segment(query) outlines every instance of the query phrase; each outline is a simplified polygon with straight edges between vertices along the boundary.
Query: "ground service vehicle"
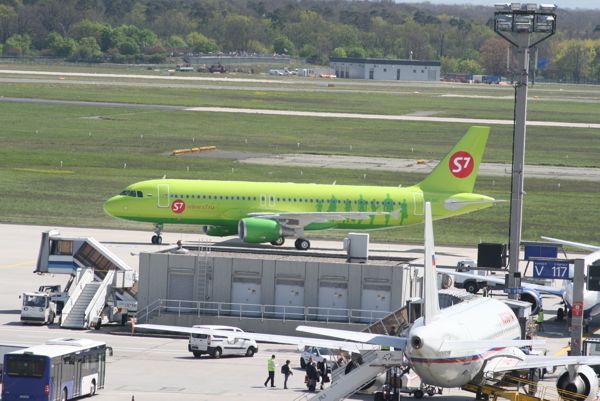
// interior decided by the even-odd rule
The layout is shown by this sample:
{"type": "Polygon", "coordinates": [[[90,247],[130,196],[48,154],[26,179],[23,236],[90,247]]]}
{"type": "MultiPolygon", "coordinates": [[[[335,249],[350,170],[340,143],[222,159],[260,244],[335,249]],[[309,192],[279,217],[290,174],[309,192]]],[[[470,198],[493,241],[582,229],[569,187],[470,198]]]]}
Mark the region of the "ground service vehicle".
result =
{"type": "Polygon", "coordinates": [[[481,289],[486,287],[492,289],[498,287],[498,284],[491,282],[487,282],[486,277],[491,273],[487,270],[471,270],[477,267],[477,263],[471,259],[465,259],[457,263],[456,272],[463,273],[470,273],[478,277],[472,277],[454,276],[454,286],[457,288],[464,288],[468,293],[476,294],[481,289]]]}
{"type": "Polygon", "coordinates": [[[21,320],[23,323],[36,324],[53,324],[56,316],[60,314],[65,301],[69,295],[62,292],[60,285],[45,285],[39,287],[37,292],[33,292],[23,293],[21,297],[22,301],[21,314],[21,320]]]}
{"type": "Polygon", "coordinates": [[[328,367],[331,368],[331,364],[335,361],[336,356],[335,355],[334,350],[328,348],[312,346],[305,346],[300,358],[300,362],[301,368],[305,368],[309,358],[313,357],[312,358],[314,362],[321,362],[325,358],[328,362],[328,367]]]}
{"type": "Polygon", "coordinates": [[[208,354],[215,358],[219,358],[222,356],[243,356],[252,357],[258,350],[258,346],[255,340],[251,340],[241,337],[245,333],[240,328],[228,326],[210,325],[196,325],[192,328],[196,328],[231,332],[231,336],[217,335],[201,333],[191,333],[189,339],[188,350],[193,353],[194,357],[201,357],[202,354],[208,354]]]}
{"type": "Polygon", "coordinates": [[[85,339],[61,338],[46,341],[46,344],[31,347],[5,354],[4,358],[2,401],[21,401],[25,399],[51,401],[64,401],[84,395],[94,395],[98,389],[103,389],[105,381],[105,366],[107,350],[112,355],[112,349],[102,342],[85,339]]]}

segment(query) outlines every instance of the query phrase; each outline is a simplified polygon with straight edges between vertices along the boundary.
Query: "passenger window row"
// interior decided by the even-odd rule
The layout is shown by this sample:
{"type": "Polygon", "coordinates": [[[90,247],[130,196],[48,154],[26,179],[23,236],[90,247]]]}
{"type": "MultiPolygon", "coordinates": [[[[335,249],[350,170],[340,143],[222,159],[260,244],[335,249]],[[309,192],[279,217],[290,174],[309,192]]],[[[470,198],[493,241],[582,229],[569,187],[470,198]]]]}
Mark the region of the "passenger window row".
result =
{"type": "MultiPolygon", "coordinates": [[[[378,201],[373,200],[369,201],[363,199],[359,200],[347,200],[325,199],[303,198],[296,198],[270,197],[270,202],[278,201],[276,202],[302,203],[343,204],[347,205],[351,204],[358,205],[368,205],[377,206],[381,205],[388,206],[400,206],[402,202],[390,201],[392,200],[378,201]]],[[[192,195],[170,194],[169,197],[179,199],[197,199],[220,200],[228,200],[257,201],[257,196],[251,196],[205,195],[192,195]]],[[[261,202],[266,202],[266,197],[261,197],[261,202]]]]}

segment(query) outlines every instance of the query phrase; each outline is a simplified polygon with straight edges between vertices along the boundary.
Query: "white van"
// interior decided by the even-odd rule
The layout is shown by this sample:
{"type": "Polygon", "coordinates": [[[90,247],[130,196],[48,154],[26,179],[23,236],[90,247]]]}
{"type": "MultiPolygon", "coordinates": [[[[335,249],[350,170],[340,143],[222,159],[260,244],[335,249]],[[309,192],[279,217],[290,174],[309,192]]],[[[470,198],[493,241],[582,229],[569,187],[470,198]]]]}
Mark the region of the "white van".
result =
{"type": "Polygon", "coordinates": [[[231,355],[252,357],[258,350],[258,346],[256,341],[238,337],[244,333],[240,328],[228,326],[212,325],[196,325],[192,327],[205,329],[232,332],[231,336],[208,334],[192,333],[189,339],[188,350],[193,353],[194,357],[200,358],[202,354],[209,354],[214,358],[218,358],[231,355]]]}

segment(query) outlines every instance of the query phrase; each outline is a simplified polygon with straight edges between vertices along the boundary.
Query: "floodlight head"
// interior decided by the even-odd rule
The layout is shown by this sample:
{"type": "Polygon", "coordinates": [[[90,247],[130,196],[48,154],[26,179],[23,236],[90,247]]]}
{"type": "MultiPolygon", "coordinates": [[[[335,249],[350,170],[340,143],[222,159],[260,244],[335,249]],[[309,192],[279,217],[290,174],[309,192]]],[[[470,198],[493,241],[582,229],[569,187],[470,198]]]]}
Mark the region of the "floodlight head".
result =
{"type": "Polygon", "coordinates": [[[537,14],[536,17],[534,32],[540,32],[544,33],[549,32],[553,32],[555,25],[555,17],[551,15],[541,15],[537,14]]]}
{"type": "Polygon", "coordinates": [[[517,11],[521,10],[521,3],[511,3],[510,7],[512,11],[517,11]]]}
{"type": "Polygon", "coordinates": [[[525,15],[516,15],[514,20],[514,24],[513,28],[514,32],[521,33],[533,32],[534,25],[533,22],[533,15],[527,14],[525,15]]]}
{"type": "Polygon", "coordinates": [[[535,12],[537,9],[538,8],[536,3],[526,3],[523,8],[527,11],[531,12],[535,12]]]}
{"type": "Polygon", "coordinates": [[[555,4],[540,4],[539,6],[539,10],[542,12],[553,13],[555,10],[556,12],[557,7],[555,4]]]}
{"type": "Polygon", "coordinates": [[[496,11],[502,12],[509,11],[510,11],[510,3],[496,3],[494,6],[496,11]]]}

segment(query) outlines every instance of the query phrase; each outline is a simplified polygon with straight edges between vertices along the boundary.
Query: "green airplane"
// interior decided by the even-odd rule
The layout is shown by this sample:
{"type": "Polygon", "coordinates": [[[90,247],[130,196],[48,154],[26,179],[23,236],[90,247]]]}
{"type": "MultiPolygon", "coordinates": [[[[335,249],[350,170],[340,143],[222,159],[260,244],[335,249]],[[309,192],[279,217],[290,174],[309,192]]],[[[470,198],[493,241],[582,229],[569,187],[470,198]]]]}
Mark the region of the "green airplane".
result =
{"type": "Polygon", "coordinates": [[[489,127],[473,126],[424,180],[410,187],[387,187],[232,181],[164,179],[142,181],[129,186],[119,194],[109,199],[104,205],[105,212],[112,216],[128,220],[155,223],[152,244],[161,244],[163,224],[201,224],[205,233],[212,236],[238,235],[246,243],[270,243],[280,247],[288,237],[296,238],[295,247],[300,250],[310,249],[310,243],[305,237],[305,230],[340,229],[363,230],[407,225],[424,222],[424,202],[431,202],[434,219],[441,219],[471,212],[492,206],[495,201],[490,197],[472,192],[489,133],[489,127]]]}

